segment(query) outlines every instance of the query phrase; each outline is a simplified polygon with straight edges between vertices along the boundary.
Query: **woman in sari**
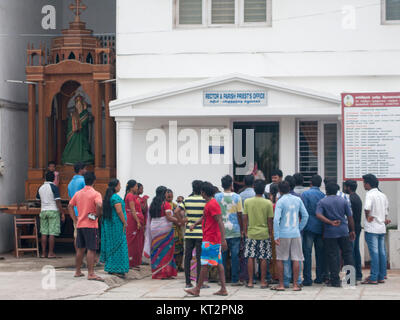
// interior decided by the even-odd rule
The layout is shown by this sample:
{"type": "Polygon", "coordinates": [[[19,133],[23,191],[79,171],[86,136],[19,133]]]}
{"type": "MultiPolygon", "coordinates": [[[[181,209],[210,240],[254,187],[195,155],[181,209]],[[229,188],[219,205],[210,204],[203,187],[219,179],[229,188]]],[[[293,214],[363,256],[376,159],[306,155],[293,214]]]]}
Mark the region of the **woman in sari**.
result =
{"type": "Polygon", "coordinates": [[[103,210],[101,234],[101,252],[100,261],[106,264],[105,265],[104,270],[109,273],[125,279],[125,274],[129,272],[129,260],[126,233],[127,224],[126,219],[125,204],[122,198],[117,194],[121,188],[119,181],[115,179],[109,183],[106,193],[103,205],[103,210]]]}
{"type": "Polygon", "coordinates": [[[171,205],[166,200],[166,195],[167,187],[161,186],[156,189],[156,195],[150,206],[151,228],[151,257],[152,279],[170,279],[173,277],[177,276],[176,264],[174,258],[174,252],[175,248],[174,243],[174,234],[173,223],[178,224],[178,219],[173,216],[171,205]]]}
{"type": "MultiPolygon", "coordinates": [[[[174,227],[174,241],[175,247],[174,254],[174,258],[177,266],[178,272],[183,272],[184,270],[182,265],[183,261],[184,245],[184,238],[183,231],[181,225],[174,224],[173,229],[174,227]]],[[[174,213],[176,208],[177,208],[177,204],[173,201],[173,191],[169,189],[167,189],[166,196],[166,200],[170,205],[172,209],[174,213]]],[[[179,221],[180,223],[183,219],[183,217],[176,215],[175,215],[179,221]]]]}
{"type": "Polygon", "coordinates": [[[147,225],[148,215],[148,204],[147,202],[149,198],[150,197],[146,195],[142,196],[144,192],[144,188],[142,184],[140,183],[138,183],[137,195],[140,201],[142,214],[144,215],[144,224],[147,225]]]}
{"type": "Polygon", "coordinates": [[[140,266],[142,262],[142,258],[144,245],[144,241],[145,221],[140,201],[138,195],[136,195],[138,186],[135,180],[131,180],[127,182],[126,190],[125,201],[127,216],[127,231],[126,236],[128,245],[129,259],[129,266],[138,270],[140,270],[140,266]]]}

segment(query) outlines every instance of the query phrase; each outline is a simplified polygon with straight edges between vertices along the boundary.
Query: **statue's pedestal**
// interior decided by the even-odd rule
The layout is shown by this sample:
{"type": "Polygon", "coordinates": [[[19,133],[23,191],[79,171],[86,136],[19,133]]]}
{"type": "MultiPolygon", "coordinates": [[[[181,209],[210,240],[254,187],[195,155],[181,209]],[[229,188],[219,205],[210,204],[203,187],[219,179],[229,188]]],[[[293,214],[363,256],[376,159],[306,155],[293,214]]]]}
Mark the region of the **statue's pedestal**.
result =
{"type": "MultiPolygon", "coordinates": [[[[25,195],[26,200],[34,200],[36,197],[37,191],[42,184],[44,183],[46,170],[38,169],[28,169],[28,178],[25,184],[25,195]]],[[[95,168],[92,164],[86,167],[88,171],[94,171],[97,179],[94,187],[98,191],[104,196],[109,182],[111,179],[115,177],[116,170],[113,168],[95,168]]],[[[68,200],[68,185],[72,178],[75,174],[73,166],[67,165],[62,166],[57,166],[57,170],[60,174],[60,182],[59,186],[61,198],[64,200],[68,200]]]]}

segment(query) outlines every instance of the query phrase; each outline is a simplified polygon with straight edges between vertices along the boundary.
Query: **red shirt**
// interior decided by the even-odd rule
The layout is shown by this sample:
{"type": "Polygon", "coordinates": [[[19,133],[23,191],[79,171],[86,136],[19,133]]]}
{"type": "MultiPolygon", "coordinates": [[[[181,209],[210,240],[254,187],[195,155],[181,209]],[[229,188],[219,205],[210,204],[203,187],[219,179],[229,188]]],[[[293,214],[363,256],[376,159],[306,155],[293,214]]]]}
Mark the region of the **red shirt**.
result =
{"type": "Polygon", "coordinates": [[[213,217],[217,215],[221,215],[221,209],[217,201],[214,198],[207,202],[204,208],[203,215],[203,221],[202,225],[203,233],[203,241],[207,241],[216,244],[221,244],[221,235],[218,223],[213,217]]]}

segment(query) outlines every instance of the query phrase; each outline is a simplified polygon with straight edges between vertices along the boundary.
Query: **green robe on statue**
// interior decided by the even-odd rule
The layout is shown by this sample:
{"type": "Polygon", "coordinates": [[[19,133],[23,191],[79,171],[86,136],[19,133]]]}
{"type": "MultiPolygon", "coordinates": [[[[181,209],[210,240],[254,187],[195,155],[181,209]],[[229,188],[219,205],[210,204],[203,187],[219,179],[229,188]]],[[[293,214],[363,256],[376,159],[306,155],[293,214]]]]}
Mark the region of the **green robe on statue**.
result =
{"type": "Polygon", "coordinates": [[[63,153],[62,158],[62,164],[73,165],[78,162],[81,162],[87,164],[94,164],[94,157],[91,151],[91,147],[89,141],[89,112],[85,109],[80,113],[78,119],[77,112],[74,112],[68,120],[67,145],[63,153]]]}

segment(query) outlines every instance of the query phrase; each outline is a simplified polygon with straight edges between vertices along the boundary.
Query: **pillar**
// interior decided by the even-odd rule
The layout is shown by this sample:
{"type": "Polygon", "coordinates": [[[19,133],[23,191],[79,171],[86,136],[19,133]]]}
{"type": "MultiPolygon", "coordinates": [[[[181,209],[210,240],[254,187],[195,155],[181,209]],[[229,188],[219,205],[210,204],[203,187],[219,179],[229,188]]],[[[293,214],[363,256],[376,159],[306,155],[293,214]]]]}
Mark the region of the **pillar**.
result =
{"type": "Polygon", "coordinates": [[[56,122],[57,134],[57,144],[56,142],[57,147],[57,151],[56,160],[58,165],[61,165],[61,161],[63,149],[63,138],[62,117],[62,112],[63,102],[62,95],[58,93],[57,98],[57,117],[56,122]]]}
{"type": "Polygon", "coordinates": [[[111,83],[105,83],[104,87],[105,93],[104,91],[105,111],[105,140],[106,138],[105,149],[106,147],[105,154],[106,159],[105,162],[105,167],[107,168],[111,168],[113,167],[112,163],[113,151],[112,152],[113,144],[112,142],[113,138],[112,129],[113,131],[112,124],[113,120],[110,116],[109,104],[111,99],[111,83]]]}
{"type": "Polygon", "coordinates": [[[38,117],[39,117],[38,122],[38,134],[39,132],[38,139],[38,166],[41,170],[46,168],[46,123],[44,99],[44,83],[40,82],[38,85],[38,110],[39,108],[38,117]]]}
{"type": "Polygon", "coordinates": [[[29,168],[31,169],[36,167],[36,93],[34,84],[29,84],[28,89],[28,151],[29,155],[28,164],[29,168]]]}
{"type": "Polygon", "coordinates": [[[121,121],[117,120],[117,176],[121,183],[121,185],[125,185],[132,176],[132,171],[133,167],[132,163],[133,155],[135,151],[133,147],[134,129],[134,118],[128,118],[121,121]]]}
{"type": "Polygon", "coordinates": [[[100,86],[98,81],[95,81],[94,84],[94,101],[93,101],[95,109],[95,122],[94,126],[95,142],[95,167],[97,168],[101,168],[102,166],[102,108],[100,96],[100,86]]]}
{"type": "MultiPolygon", "coordinates": [[[[279,167],[283,172],[285,176],[294,174],[296,171],[296,135],[296,122],[295,118],[289,117],[284,117],[280,119],[279,140],[279,148],[280,152],[279,157],[279,167]]],[[[268,179],[270,177],[265,177],[268,179]]]]}

